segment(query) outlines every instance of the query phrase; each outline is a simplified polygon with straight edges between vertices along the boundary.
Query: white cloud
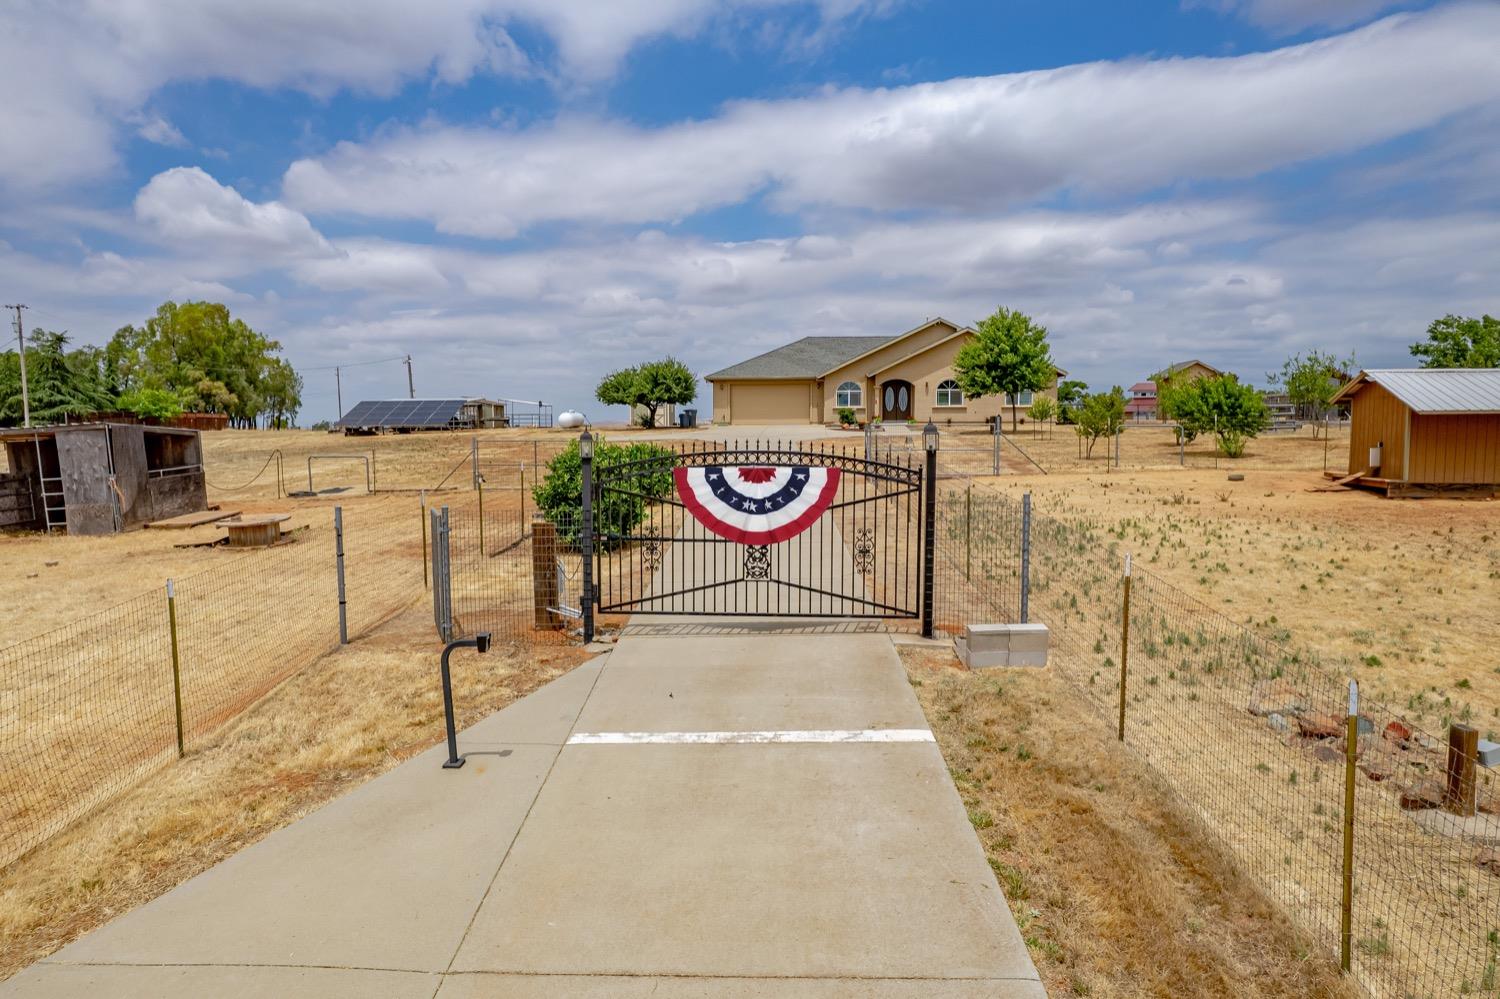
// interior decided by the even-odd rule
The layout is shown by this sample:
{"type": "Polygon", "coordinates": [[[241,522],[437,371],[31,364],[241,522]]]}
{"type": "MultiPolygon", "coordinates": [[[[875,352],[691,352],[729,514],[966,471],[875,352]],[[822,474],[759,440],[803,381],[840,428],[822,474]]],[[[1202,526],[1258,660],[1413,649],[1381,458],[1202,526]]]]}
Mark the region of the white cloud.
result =
{"type": "Polygon", "coordinates": [[[158,236],[175,244],[179,252],[205,248],[223,255],[242,253],[269,255],[268,264],[277,255],[302,256],[328,256],[337,252],[302,214],[277,202],[253,203],[230,187],[223,186],[198,167],[177,167],[156,175],[137,195],[134,206],[136,218],[152,226],[158,236]]]}
{"type": "Polygon", "coordinates": [[[1184,0],[1184,7],[1210,7],[1226,13],[1233,13],[1259,26],[1278,33],[1289,34],[1315,27],[1342,28],[1356,24],[1389,10],[1409,5],[1408,0],[1184,0]]]}
{"type": "Polygon", "coordinates": [[[137,134],[144,140],[160,145],[177,148],[189,146],[187,139],[175,125],[159,115],[150,115],[137,117],[137,134]]]}
{"type": "Polygon", "coordinates": [[[1246,178],[1289,164],[1347,152],[1438,124],[1450,116],[1500,100],[1500,66],[1492,41],[1500,35],[1500,5],[1466,6],[1392,18],[1337,38],[1241,57],[1097,63],[1060,69],[875,90],[848,89],[801,99],[732,103],[716,118],[652,129],[573,117],[526,129],[424,127],[396,129],[365,143],[342,142],[326,156],[294,162],[283,179],[286,199],[306,211],[430,221],[442,232],[504,238],[546,221],[635,224],[678,220],[766,192],[773,206],[789,211],[823,205],[861,209],[989,211],[1064,190],[1100,195],[1156,189],[1179,181],[1246,178]]]}
{"type": "MultiPolygon", "coordinates": [[[[290,87],[321,97],[346,89],[387,96],[414,79],[460,84],[478,73],[553,76],[564,82],[606,79],[635,45],[658,36],[693,34],[721,15],[814,10],[822,23],[834,23],[891,7],[895,0],[457,0],[420,4],[402,0],[308,2],[301,0],[16,0],[0,6],[0,32],[8,48],[0,67],[0,135],[0,192],[64,186],[109,171],[115,164],[118,126],[132,123],[152,93],[172,82],[218,79],[260,88],[290,87]],[[541,67],[516,44],[507,28],[521,22],[541,30],[557,46],[558,66],[541,67]]],[[[173,140],[170,124],[152,119],[143,129],[173,140]]]]}

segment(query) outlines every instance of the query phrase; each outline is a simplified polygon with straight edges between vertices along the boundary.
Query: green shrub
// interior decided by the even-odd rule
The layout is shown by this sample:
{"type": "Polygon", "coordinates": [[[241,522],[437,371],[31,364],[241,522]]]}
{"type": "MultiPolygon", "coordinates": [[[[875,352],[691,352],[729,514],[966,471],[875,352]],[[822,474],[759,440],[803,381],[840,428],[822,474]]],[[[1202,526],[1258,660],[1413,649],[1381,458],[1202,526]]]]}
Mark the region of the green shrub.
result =
{"type": "Polygon", "coordinates": [[[181,415],[184,411],[182,401],[175,393],[165,390],[148,388],[126,393],[120,396],[117,403],[121,410],[146,418],[171,419],[181,415]]]}
{"type": "Polygon", "coordinates": [[[854,409],[846,407],[836,409],[836,413],[839,423],[844,426],[848,426],[853,425],[856,421],[856,414],[854,409]]]}
{"type": "MultiPolygon", "coordinates": [[[[667,495],[673,490],[671,449],[645,442],[616,445],[596,438],[594,462],[596,481],[601,467],[654,460],[631,474],[628,480],[614,482],[618,487],[603,492],[593,510],[596,535],[607,531],[626,531],[638,525],[645,516],[648,499],[667,495]]],[[[549,461],[547,474],[533,490],[533,499],[546,518],[556,526],[559,542],[570,547],[577,547],[582,525],[582,467],[577,440],[549,461]]]]}

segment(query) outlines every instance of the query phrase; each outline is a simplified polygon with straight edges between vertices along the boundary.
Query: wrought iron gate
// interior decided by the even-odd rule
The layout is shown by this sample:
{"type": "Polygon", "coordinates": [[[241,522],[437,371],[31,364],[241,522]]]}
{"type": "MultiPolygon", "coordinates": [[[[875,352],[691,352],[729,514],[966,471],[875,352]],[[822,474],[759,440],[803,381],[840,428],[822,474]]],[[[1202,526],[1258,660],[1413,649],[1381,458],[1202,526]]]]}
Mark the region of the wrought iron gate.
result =
{"type": "Polygon", "coordinates": [[[584,584],[585,636],[592,636],[594,613],[821,618],[919,619],[931,633],[931,487],[936,454],[929,450],[924,464],[905,456],[883,462],[829,446],[760,444],[687,449],[595,466],[587,456],[584,462],[584,584]]]}

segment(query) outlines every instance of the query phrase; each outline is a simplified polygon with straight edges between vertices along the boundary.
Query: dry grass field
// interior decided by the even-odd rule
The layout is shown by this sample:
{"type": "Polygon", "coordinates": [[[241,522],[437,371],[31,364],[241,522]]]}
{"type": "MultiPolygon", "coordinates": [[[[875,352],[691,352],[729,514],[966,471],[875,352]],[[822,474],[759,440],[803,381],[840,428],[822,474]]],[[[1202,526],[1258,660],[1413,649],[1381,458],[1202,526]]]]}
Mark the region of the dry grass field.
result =
{"type": "MultiPolygon", "coordinates": [[[[1121,470],[1104,467],[1101,460],[1077,469],[976,479],[975,484],[1014,497],[1031,491],[1037,514],[1097,527],[1140,564],[1223,613],[1271,638],[1304,646],[1359,680],[1366,691],[1435,729],[1452,720],[1471,722],[1482,729],[1500,730],[1500,654],[1495,643],[1500,612],[1500,502],[1480,499],[1392,500],[1361,489],[1322,493],[1321,444],[1304,432],[1252,441],[1246,458],[1220,468],[1127,467],[1132,445],[1124,444],[1121,470]],[[1227,470],[1245,473],[1244,481],[1228,482],[1227,470]]],[[[1168,431],[1136,429],[1138,451],[1171,451],[1168,431]]],[[[1348,449],[1335,433],[1334,446],[1339,457],[1348,449]]]]}
{"type": "MultiPolygon", "coordinates": [[[[430,608],[418,603],[367,636],[321,658],[286,682],[209,742],[106,805],[5,870],[0,887],[0,979],[7,976],[111,918],[154,897],[338,795],[440,741],[444,728],[430,608]]],[[[586,657],[578,647],[534,648],[497,646],[489,656],[469,658],[453,675],[459,726],[470,724],[570,669],[586,657]]]]}
{"type": "Polygon", "coordinates": [[[1332,997],[1352,995],[1333,968],[1244,875],[1200,823],[1171,796],[1151,770],[1131,755],[1119,753],[1078,693],[1053,671],[1023,670],[986,673],[965,671],[946,650],[907,646],[900,649],[913,685],[1049,993],[1127,999],[1162,996],[1332,997]]]}

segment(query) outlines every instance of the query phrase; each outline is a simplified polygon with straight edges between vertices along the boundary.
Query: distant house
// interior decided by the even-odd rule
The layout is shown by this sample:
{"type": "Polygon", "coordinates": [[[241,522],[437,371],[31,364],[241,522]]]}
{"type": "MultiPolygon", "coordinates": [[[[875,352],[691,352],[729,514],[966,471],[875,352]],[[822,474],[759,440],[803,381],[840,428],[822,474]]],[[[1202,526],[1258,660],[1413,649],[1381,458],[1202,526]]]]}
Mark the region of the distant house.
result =
{"type": "MultiPolygon", "coordinates": [[[[708,375],[705,379],[712,385],[714,422],[722,424],[813,424],[834,422],[840,409],[852,410],[860,422],[873,419],[895,422],[982,423],[1000,414],[1012,401],[998,397],[967,399],[958,384],[953,366],[956,353],[977,331],[937,317],[896,336],[850,336],[806,337],[708,375]]],[[[1049,386],[1036,393],[1022,392],[1013,404],[1028,408],[1038,395],[1056,400],[1057,381],[1067,373],[1057,368],[1049,386]]]]}
{"type": "Polygon", "coordinates": [[[1157,388],[1153,381],[1136,382],[1129,389],[1125,412],[1128,419],[1139,421],[1153,421],[1158,419],[1157,402],[1157,388]]]}
{"type": "Polygon", "coordinates": [[[1347,403],[1351,411],[1351,436],[1348,475],[1360,475],[1359,484],[1384,488],[1388,495],[1416,495],[1454,487],[1484,487],[1500,491],[1500,369],[1418,369],[1370,369],[1362,371],[1334,397],[1334,404],[1347,403]]]}
{"type": "Polygon", "coordinates": [[[1197,359],[1175,363],[1153,376],[1153,382],[1158,383],[1174,380],[1190,381],[1208,377],[1222,377],[1223,372],[1197,359]]]}

